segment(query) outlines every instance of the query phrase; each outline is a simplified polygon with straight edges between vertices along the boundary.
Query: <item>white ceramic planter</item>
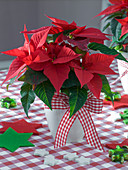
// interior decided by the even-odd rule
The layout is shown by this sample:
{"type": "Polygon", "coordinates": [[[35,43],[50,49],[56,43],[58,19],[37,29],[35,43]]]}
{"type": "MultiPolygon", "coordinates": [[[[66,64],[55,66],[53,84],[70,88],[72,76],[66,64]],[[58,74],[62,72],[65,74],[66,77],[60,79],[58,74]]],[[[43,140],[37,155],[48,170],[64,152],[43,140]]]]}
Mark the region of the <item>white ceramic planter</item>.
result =
{"type": "MultiPolygon", "coordinates": [[[[121,83],[125,93],[128,94],[128,73],[124,75],[121,79],[121,83]]],[[[121,60],[117,60],[119,73],[120,76],[125,72],[126,68],[122,66],[124,64],[122,63],[127,63],[121,60]]],[[[124,52],[121,52],[121,53],[126,59],[127,61],[128,59],[128,53],[124,52]]]]}
{"type": "MultiPolygon", "coordinates": [[[[51,132],[51,134],[55,140],[56,131],[57,133],[58,126],[63,116],[66,111],[66,108],[65,110],[57,109],[53,109],[52,111],[49,109],[45,109],[45,111],[44,109],[47,120],[49,128],[51,132]]],[[[67,142],[78,142],[82,141],[84,136],[84,132],[82,126],[79,121],[77,117],[71,128],[68,134],[67,138],[67,142]]]]}

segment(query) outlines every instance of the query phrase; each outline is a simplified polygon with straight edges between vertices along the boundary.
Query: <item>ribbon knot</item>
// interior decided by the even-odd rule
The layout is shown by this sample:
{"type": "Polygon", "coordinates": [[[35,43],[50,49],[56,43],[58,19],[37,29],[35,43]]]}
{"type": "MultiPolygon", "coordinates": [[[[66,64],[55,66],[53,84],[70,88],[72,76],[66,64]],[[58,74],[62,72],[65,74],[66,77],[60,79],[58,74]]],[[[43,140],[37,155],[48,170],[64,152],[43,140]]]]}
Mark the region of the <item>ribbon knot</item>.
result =
{"type": "MultiPolygon", "coordinates": [[[[78,111],[69,119],[70,111],[68,99],[68,96],[62,93],[54,95],[52,101],[52,108],[55,109],[66,109],[66,111],[61,120],[56,133],[55,142],[54,147],[56,148],[61,147],[66,144],[67,137],[70,129],[77,117],[78,117],[79,120],[83,128],[83,129],[87,143],[96,148],[104,151],[103,147],[99,138],[93,121],[91,116],[90,112],[97,113],[101,113],[102,111],[103,104],[103,100],[95,98],[93,94],[89,91],[88,94],[88,98],[87,100],[81,109],[78,111]]],[[[48,110],[48,108],[45,104],[45,108],[47,108],[48,110]]]]}

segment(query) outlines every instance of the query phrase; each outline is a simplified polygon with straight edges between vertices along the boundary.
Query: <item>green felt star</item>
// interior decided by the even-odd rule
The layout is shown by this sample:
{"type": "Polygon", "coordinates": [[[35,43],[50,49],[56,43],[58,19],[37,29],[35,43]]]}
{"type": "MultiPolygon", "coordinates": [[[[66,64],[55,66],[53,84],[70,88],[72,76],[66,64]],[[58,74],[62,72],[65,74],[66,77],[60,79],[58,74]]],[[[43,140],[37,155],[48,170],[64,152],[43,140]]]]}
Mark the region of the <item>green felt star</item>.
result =
{"type": "Polygon", "coordinates": [[[28,141],[28,140],[33,133],[18,133],[10,127],[2,134],[0,134],[0,147],[3,147],[7,149],[12,152],[13,152],[20,147],[25,146],[33,146],[35,145],[28,141]]]}

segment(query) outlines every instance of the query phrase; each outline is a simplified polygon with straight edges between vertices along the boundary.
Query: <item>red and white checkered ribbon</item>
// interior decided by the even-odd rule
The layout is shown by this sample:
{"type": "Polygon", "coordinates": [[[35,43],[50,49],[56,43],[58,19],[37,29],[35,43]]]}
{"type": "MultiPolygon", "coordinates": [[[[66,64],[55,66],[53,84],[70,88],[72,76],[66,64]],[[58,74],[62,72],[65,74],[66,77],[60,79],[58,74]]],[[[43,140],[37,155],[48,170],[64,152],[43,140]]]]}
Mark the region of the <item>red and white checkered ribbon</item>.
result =
{"type": "Polygon", "coordinates": [[[123,67],[125,68],[125,70],[115,81],[111,83],[111,85],[115,83],[127,74],[128,74],[128,63],[124,61],[120,60],[118,64],[123,67]]]}
{"type": "MultiPolygon", "coordinates": [[[[77,117],[78,117],[79,120],[83,128],[84,133],[86,138],[87,143],[94,147],[104,151],[103,147],[98,136],[94,123],[91,116],[90,112],[97,113],[102,113],[103,101],[100,99],[95,98],[93,94],[90,91],[88,94],[88,98],[87,100],[81,109],[78,111],[69,119],[70,111],[68,100],[68,96],[66,95],[61,93],[57,95],[55,94],[52,100],[52,108],[55,109],[67,109],[62,119],[61,120],[56,133],[55,142],[54,147],[56,148],[61,147],[66,144],[67,137],[70,129],[77,117]]],[[[45,104],[45,108],[47,108],[48,110],[48,108],[45,104]]]]}

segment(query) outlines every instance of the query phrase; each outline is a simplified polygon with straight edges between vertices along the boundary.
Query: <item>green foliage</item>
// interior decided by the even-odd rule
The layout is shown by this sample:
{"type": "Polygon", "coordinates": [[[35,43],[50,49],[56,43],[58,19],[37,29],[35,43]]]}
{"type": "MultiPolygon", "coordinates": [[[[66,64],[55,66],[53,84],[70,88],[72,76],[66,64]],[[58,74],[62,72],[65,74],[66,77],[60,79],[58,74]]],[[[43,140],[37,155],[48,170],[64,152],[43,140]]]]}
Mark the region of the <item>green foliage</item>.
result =
{"type": "Polygon", "coordinates": [[[21,88],[20,95],[21,93],[21,99],[22,105],[27,116],[28,118],[28,111],[30,107],[30,103],[31,105],[33,103],[35,99],[35,95],[33,90],[32,89],[32,85],[28,84],[29,83],[24,82],[21,88]]]}
{"type": "Polygon", "coordinates": [[[128,42],[128,38],[127,40],[128,36],[128,33],[124,35],[119,39],[119,43],[127,44],[128,42]]]}
{"type": "Polygon", "coordinates": [[[114,18],[113,18],[110,23],[110,27],[113,35],[112,45],[113,43],[115,45],[116,43],[116,45],[119,44],[119,40],[120,42],[121,45],[122,43],[123,42],[118,39],[120,39],[121,33],[121,24],[114,18]]]}
{"type": "Polygon", "coordinates": [[[12,85],[15,80],[16,80],[17,76],[16,76],[11,79],[10,80],[10,81],[6,87],[7,91],[8,91],[9,86],[12,85]]]}
{"type": "Polygon", "coordinates": [[[111,55],[118,55],[114,58],[121,60],[126,61],[124,62],[128,62],[122,55],[122,54],[118,52],[114,49],[110,49],[110,48],[102,44],[97,43],[93,42],[94,43],[90,43],[88,46],[88,48],[93,49],[91,50],[96,50],[97,51],[98,49],[101,53],[111,55]]]}
{"type": "Polygon", "coordinates": [[[114,18],[113,18],[110,23],[111,30],[114,36],[116,37],[117,31],[116,30],[118,23],[118,21],[114,18]]]}
{"type": "Polygon", "coordinates": [[[84,104],[87,99],[87,90],[83,87],[82,89],[80,83],[76,75],[72,69],[69,74],[69,78],[66,80],[65,81],[62,86],[61,91],[62,92],[69,96],[70,113],[70,119],[71,117],[71,116],[75,114],[84,104]]]}
{"type": "Polygon", "coordinates": [[[51,109],[52,109],[51,103],[53,95],[54,95],[55,90],[53,86],[49,80],[46,81],[36,86],[35,90],[34,91],[37,96],[51,109]]]}
{"type": "Polygon", "coordinates": [[[80,108],[81,110],[82,105],[83,106],[87,99],[87,90],[84,88],[76,87],[74,87],[70,89],[69,99],[70,111],[70,119],[71,117],[71,116],[75,114],[80,108]]]}
{"type": "Polygon", "coordinates": [[[53,42],[55,42],[57,38],[62,32],[60,32],[56,34],[53,34],[53,42]]]}
{"type": "Polygon", "coordinates": [[[123,15],[122,12],[118,11],[120,12],[116,12],[110,15],[106,18],[106,21],[114,18],[122,18],[123,15]]]}
{"type": "Polygon", "coordinates": [[[118,41],[121,35],[121,25],[122,24],[118,23],[116,29],[116,38],[118,41]]]}
{"type": "Polygon", "coordinates": [[[109,96],[114,106],[113,95],[113,94],[110,87],[109,83],[105,75],[98,75],[101,77],[102,81],[102,90],[100,91],[104,92],[107,96],[109,96]]]}
{"type": "Polygon", "coordinates": [[[65,36],[70,35],[68,34],[72,32],[76,29],[72,29],[70,30],[65,30],[62,32],[58,32],[60,33],[53,34],[53,42],[55,42],[59,35],[62,34],[65,36]]]}
{"type": "Polygon", "coordinates": [[[81,86],[79,81],[76,75],[72,69],[69,73],[69,77],[68,75],[69,78],[65,80],[62,86],[62,88],[69,88],[75,86],[79,86],[80,87],[81,86]]]}
{"type": "Polygon", "coordinates": [[[17,80],[22,81],[23,81],[32,85],[37,85],[41,83],[42,83],[42,82],[47,80],[47,78],[43,73],[42,71],[35,71],[28,67],[27,71],[17,80]]]}
{"type": "Polygon", "coordinates": [[[67,94],[65,95],[69,96],[69,88],[61,88],[61,92],[67,94]]]}
{"type": "Polygon", "coordinates": [[[127,10],[121,10],[123,11],[119,11],[109,15],[106,19],[105,22],[108,23],[104,26],[103,31],[104,31],[108,28],[110,28],[111,31],[113,36],[112,37],[112,42],[110,46],[111,47],[116,48],[114,49],[124,51],[126,50],[127,52],[127,49],[124,50],[123,45],[128,43],[127,36],[128,38],[128,36],[126,33],[125,35],[121,37],[121,33],[122,29],[121,24],[115,19],[125,19],[123,18],[127,17],[127,10]],[[120,45],[120,49],[119,47],[120,45]]]}
{"type": "Polygon", "coordinates": [[[110,26],[110,22],[108,22],[103,28],[102,30],[103,32],[110,26]]]}
{"type": "Polygon", "coordinates": [[[68,34],[72,32],[76,29],[73,29],[69,30],[64,30],[63,33],[65,36],[70,35],[68,34]]]}
{"type": "MultiPolygon", "coordinates": [[[[120,100],[121,98],[121,96],[119,92],[112,92],[113,96],[113,100],[116,101],[120,100]]],[[[106,95],[104,97],[106,101],[110,101],[111,99],[108,95],[104,94],[106,95]]]]}

